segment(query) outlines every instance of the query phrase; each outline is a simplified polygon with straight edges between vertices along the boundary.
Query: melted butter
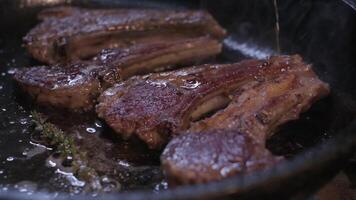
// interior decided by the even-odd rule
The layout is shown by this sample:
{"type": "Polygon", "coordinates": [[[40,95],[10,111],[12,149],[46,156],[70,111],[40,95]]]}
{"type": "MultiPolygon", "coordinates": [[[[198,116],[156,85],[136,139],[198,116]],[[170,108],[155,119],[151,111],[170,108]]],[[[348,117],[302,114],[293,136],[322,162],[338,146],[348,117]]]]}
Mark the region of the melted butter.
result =
{"type": "Polygon", "coordinates": [[[189,73],[185,70],[180,70],[176,72],[175,71],[174,75],[179,76],[187,76],[189,73]]]}
{"type": "Polygon", "coordinates": [[[69,182],[72,186],[81,187],[85,186],[86,183],[85,182],[78,179],[73,175],[74,174],[70,172],[66,172],[59,169],[58,169],[54,172],[62,175],[69,181],[69,182]]]}
{"type": "Polygon", "coordinates": [[[74,78],[70,78],[69,76],[68,80],[68,84],[69,86],[73,86],[80,82],[83,78],[83,76],[79,74],[80,75],[76,75],[74,78]]]}
{"type": "Polygon", "coordinates": [[[166,87],[168,82],[167,80],[148,80],[145,82],[153,86],[161,88],[162,87],[166,87]]]}
{"type": "Polygon", "coordinates": [[[184,81],[184,84],[180,87],[187,89],[195,89],[201,85],[201,82],[200,82],[196,80],[187,80],[189,81],[184,81]]]}
{"type": "Polygon", "coordinates": [[[115,91],[111,89],[109,89],[105,91],[104,94],[106,96],[111,96],[115,95],[115,91]]]}

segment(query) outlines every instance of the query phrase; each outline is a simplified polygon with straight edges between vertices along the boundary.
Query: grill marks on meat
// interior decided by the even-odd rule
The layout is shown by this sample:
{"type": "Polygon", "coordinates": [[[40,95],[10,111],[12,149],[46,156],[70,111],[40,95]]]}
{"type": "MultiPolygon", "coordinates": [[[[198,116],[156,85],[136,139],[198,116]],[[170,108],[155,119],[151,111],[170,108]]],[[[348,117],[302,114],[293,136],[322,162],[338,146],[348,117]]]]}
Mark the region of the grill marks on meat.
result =
{"type": "Polygon", "coordinates": [[[126,138],[134,134],[136,135],[148,144],[150,148],[161,148],[174,135],[188,128],[191,122],[197,120],[206,113],[225,107],[228,103],[233,90],[251,82],[260,82],[294,70],[298,70],[301,65],[304,66],[299,56],[279,56],[264,60],[249,60],[234,64],[218,65],[203,65],[170,72],[159,73],[141,77],[135,77],[121,84],[114,86],[103,93],[99,100],[97,111],[98,115],[106,121],[108,125],[114,129],[117,133],[126,138]]]}
{"type": "Polygon", "coordinates": [[[39,16],[43,21],[30,31],[24,38],[25,43],[27,48],[34,58],[47,63],[56,63],[65,60],[69,60],[84,59],[96,55],[101,49],[110,48],[125,48],[134,44],[150,44],[160,42],[170,42],[176,40],[206,36],[218,39],[222,39],[225,34],[225,30],[220,27],[210,14],[202,11],[176,11],[154,10],[132,9],[92,10],[75,8],[61,7],[42,11],[39,16]]]}
{"type": "Polygon", "coordinates": [[[96,101],[96,99],[102,91],[113,84],[137,74],[143,74],[157,70],[161,70],[168,66],[183,65],[218,54],[221,50],[221,45],[218,41],[207,38],[197,38],[165,43],[159,43],[147,45],[136,45],[129,48],[121,49],[113,49],[105,50],[91,61],[79,61],[68,64],[59,64],[49,67],[45,66],[19,69],[16,72],[14,77],[21,87],[35,99],[39,104],[52,106],[74,110],[88,110],[92,108],[96,101]]]}
{"type": "MultiPolygon", "coordinates": [[[[319,80],[310,67],[310,66],[303,64],[299,57],[296,56],[292,59],[295,65],[287,68],[274,78],[261,82],[255,81],[245,85],[237,90],[233,96],[232,102],[223,110],[216,113],[211,117],[200,121],[193,124],[190,129],[183,134],[175,138],[168,144],[161,157],[162,164],[165,172],[168,178],[172,184],[180,184],[199,183],[217,180],[233,175],[241,173],[248,173],[260,169],[264,169],[280,161],[282,158],[273,156],[265,147],[265,142],[267,138],[271,136],[280,125],[288,121],[293,120],[298,118],[299,114],[309,108],[313,102],[325,96],[329,93],[328,85],[319,80]]],[[[286,59],[279,57],[273,57],[272,59],[286,59]]]]}

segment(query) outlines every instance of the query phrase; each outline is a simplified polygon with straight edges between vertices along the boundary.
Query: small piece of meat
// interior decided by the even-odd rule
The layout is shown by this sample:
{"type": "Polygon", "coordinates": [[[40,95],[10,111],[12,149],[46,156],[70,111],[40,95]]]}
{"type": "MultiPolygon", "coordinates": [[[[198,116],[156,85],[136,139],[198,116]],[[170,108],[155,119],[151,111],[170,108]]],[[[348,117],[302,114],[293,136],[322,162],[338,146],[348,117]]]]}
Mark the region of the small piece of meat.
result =
{"type": "Polygon", "coordinates": [[[301,113],[310,107],[313,102],[325,96],[329,93],[328,85],[319,80],[312,70],[310,66],[300,64],[297,68],[285,70],[288,73],[281,73],[275,78],[266,81],[258,82],[251,82],[238,89],[233,96],[233,100],[225,109],[218,112],[210,117],[193,124],[190,129],[181,135],[175,138],[168,144],[161,157],[162,166],[171,184],[180,184],[199,183],[218,180],[233,175],[247,173],[261,169],[264,169],[278,162],[281,158],[272,155],[265,146],[265,142],[276,130],[280,125],[292,120],[297,119],[301,113]]]}
{"type": "Polygon", "coordinates": [[[43,21],[30,31],[24,38],[25,45],[33,57],[43,62],[52,64],[65,61],[85,59],[95,56],[103,49],[112,48],[126,48],[134,44],[146,44],[170,42],[176,40],[201,37],[206,36],[220,40],[225,36],[225,30],[221,28],[211,15],[206,12],[200,11],[178,11],[156,10],[130,9],[111,9],[107,10],[99,9],[83,9],[71,7],[60,7],[42,11],[38,17],[43,21]]]}
{"type": "Polygon", "coordinates": [[[192,67],[174,71],[148,75],[149,76],[135,77],[113,87],[104,92],[101,96],[97,108],[98,115],[106,121],[109,126],[113,128],[116,132],[125,138],[136,135],[148,144],[150,148],[160,148],[169,141],[172,136],[188,128],[191,122],[198,120],[208,113],[226,107],[231,100],[230,96],[234,90],[250,82],[261,82],[279,75],[289,73],[294,70],[298,70],[306,66],[299,56],[279,56],[264,60],[248,60],[233,64],[217,65],[205,65],[192,67]]]}
{"type": "Polygon", "coordinates": [[[161,157],[163,168],[170,185],[202,183],[206,182],[219,180],[223,178],[237,174],[251,172],[264,169],[268,166],[278,163],[283,158],[272,155],[262,144],[257,142],[247,134],[238,132],[237,130],[230,130],[218,129],[201,132],[196,132],[187,134],[183,134],[172,140],[165,149],[161,157]]]}
{"type": "Polygon", "coordinates": [[[97,98],[102,91],[116,83],[138,74],[144,74],[158,70],[162,70],[167,67],[187,64],[216,55],[221,52],[221,45],[218,41],[207,38],[197,38],[166,43],[162,43],[141,45],[136,45],[129,48],[121,49],[113,49],[105,50],[91,61],[80,61],[67,64],[59,64],[49,67],[45,66],[28,68],[22,68],[17,70],[14,77],[21,87],[40,104],[63,108],[78,111],[92,109],[96,102],[97,98]]]}
{"type": "Polygon", "coordinates": [[[101,94],[102,89],[98,74],[103,68],[103,66],[94,64],[90,65],[89,63],[74,63],[67,66],[56,65],[51,67],[45,66],[18,69],[15,73],[14,78],[21,88],[33,98],[37,104],[62,108],[75,111],[88,110],[93,107],[96,97],[101,94]]]}

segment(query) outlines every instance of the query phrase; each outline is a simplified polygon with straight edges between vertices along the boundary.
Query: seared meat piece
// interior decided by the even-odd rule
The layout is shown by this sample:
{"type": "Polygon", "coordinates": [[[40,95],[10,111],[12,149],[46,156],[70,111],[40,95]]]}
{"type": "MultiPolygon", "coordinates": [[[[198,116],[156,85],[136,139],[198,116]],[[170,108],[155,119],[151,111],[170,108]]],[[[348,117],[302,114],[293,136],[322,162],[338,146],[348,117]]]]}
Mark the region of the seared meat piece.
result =
{"type": "Polygon", "coordinates": [[[56,65],[51,67],[43,66],[28,68],[22,68],[17,70],[14,76],[15,79],[22,89],[32,97],[38,104],[63,108],[67,108],[74,111],[89,110],[93,105],[97,96],[99,95],[102,89],[98,73],[102,72],[103,66],[101,65],[86,63],[74,63],[67,66],[56,65]]]}
{"type": "Polygon", "coordinates": [[[156,10],[128,9],[96,10],[62,7],[55,9],[45,10],[38,15],[43,21],[29,32],[24,38],[25,45],[34,58],[47,63],[56,63],[65,60],[70,60],[85,59],[95,55],[105,48],[126,48],[134,44],[145,44],[161,42],[170,42],[179,39],[194,38],[204,36],[209,36],[216,39],[222,39],[225,34],[225,30],[221,28],[215,20],[208,13],[200,11],[178,11],[156,10]]]}
{"type": "Polygon", "coordinates": [[[171,136],[188,128],[191,121],[196,121],[206,114],[215,110],[223,108],[229,103],[231,91],[243,85],[252,81],[262,81],[286,73],[299,69],[305,65],[299,56],[279,56],[264,60],[249,60],[234,64],[218,65],[204,65],[168,72],[139,77],[135,77],[123,83],[117,85],[103,93],[100,99],[97,108],[97,112],[101,118],[105,119],[108,125],[125,138],[135,134],[144,141],[152,148],[159,148],[169,141],[171,136]]]}
{"type": "Polygon", "coordinates": [[[306,110],[317,100],[325,96],[329,93],[328,85],[319,80],[309,65],[299,65],[297,68],[287,71],[274,78],[269,81],[259,82],[252,82],[239,89],[234,95],[234,98],[227,108],[220,112],[217,112],[213,117],[197,122],[191,126],[190,131],[197,132],[208,130],[212,128],[223,129],[236,129],[249,134],[257,140],[264,143],[267,138],[271,136],[279,125],[298,118],[300,113],[306,110]]]}
{"type": "Polygon", "coordinates": [[[278,77],[267,81],[259,82],[252,82],[239,89],[234,95],[232,102],[223,110],[216,113],[211,117],[195,123],[186,133],[175,138],[168,144],[161,157],[162,164],[165,172],[168,178],[172,184],[181,184],[198,183],[222,179],[222,178],[241,173],[247,173],[273,165],[281,159],[280,157],[274,157],[265,147],[265,140],[274,133],[277,127],[286,122],[298,118],[299,114],[309,108],[313,102],[328,94],[329,90],[327,85],[318,79],[309,66],[301,64],[292,69],[288,68],[284,74],[282,71],[278,77]]]}
{"type": "Polygon", "coordinates": [[[39,104],[50,105],[57,107],[66,108],[73,110],[88,110],[92,108],[96,101],[97,96],[105,89],[120,81],[137,74],[142,74],[162,69],[167,66],[190,63],[194,61],[218,54],[221,50],[221,45],[218,41],[207,38],[198,38],[196,39],[184,40],[173,42],[152,44],[148,45],[137,45],[124,49],[115,49],[105,50],[98,56],[91,61],[74,62],[66,65],[62,64],[55,65],[51,67],[44,66],[18,69],[15,74],[15,79],[25,91],[31,95],[39,104]]]}
{"type": "Polygon", "coordinates": [[[187,134],[183,134],[174,139],[169,143],[161,157],[163,169],[171,186],[182,184],[187,184],[202,183],[217,180],[240,173],[247,173],[258,170],[261,170],[280,161],[283,158],[274,156],[265,148],[263,144],[257,142],[247,134],[232,130],[217,129],[215,130],[209,130],[202,132],[196,132],[187,134]]]}

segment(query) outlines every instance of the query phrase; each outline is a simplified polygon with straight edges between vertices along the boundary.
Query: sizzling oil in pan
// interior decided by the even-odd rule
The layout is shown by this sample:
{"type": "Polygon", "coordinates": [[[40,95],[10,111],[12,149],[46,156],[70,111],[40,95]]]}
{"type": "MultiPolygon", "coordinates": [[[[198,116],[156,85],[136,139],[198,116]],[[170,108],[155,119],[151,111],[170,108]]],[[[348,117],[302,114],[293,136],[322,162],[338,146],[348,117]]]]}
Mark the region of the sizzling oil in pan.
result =
{"type": "MultiPolygon", "coordinates": [[[[56,155],[51,148],[42,145],[30,139],[33,131],[31,120],[30,110],[37,109],[19,93],[11,78],[13,72],[12,68],[33,65],[34,63],[21,46],[21,37],[16,37],[10,40],[0,40],[0,77],[0,136],[0,187],[2,191],[14,188],[21,192],[30,193],[39,190],[54,192],[65,191],[63,192],[81,193],[86,183],[62,169],[60,165],[68,165],[64,163],[56,163],[56,155]]],[[[97,168],[109,173],[100,175],[101,181],[108,183],[104,187],[106,192],[115,191],[126,191],[140,189],[148,189],[156,191],[169,188],[160,169],[159,157],[160,152],[148,150],[143,143],[136,140],[124,141],[116,137],[103,123],[96,119],[95,114],[76,115],[52,110],[45,110],[40,111],[45,113],[53,123],[78,141],[79,148],[87,153],[91,163],[97,168]]],[[[267,145],[270,150],[276,154],[291,157],[297,153],[329,137],[333,133],[326,133],[329,113],[328,102],[331,100],[327,98],[314,105],[308,112],[303,114],[299,120],[290,123],[282,127],[279,134],[277,134],[268,141],[267,145]]],[[[231,62],[230,57],[242,58],[261,54],[251,54],[251,52],[260,52],[247,45],[241,46],[231,37],[225,41],[225,50],[222,55],[216,58],[216,62],[231,62]]]]}
{"type": "MultiPolygon", "coordinates": [[[[2,69],[0,83],[1,92],[0,101],[2,102],[0,110],[1,130],[0,146],[1,150],[0,159],[0,183],[3,191],[12,186],[20,191],[30,193],[35,190],[64,191],[76,193],[81,192],[83,183],[71,174],[60,170],[49,157],[54,153],[51,149],[35,142],[31,141],[31,122],[30,111],[34,109],[16,89],[11,78],[12,68],[27,65],[29,58],[20,46],[20,39],[15,43],[19,46],[6,46],[6,41],[2,41],[5,48],[1,50],[2,58],[9,58],[1,61],[2,69]]],[[[63,113],[53,110],[44,110],[40,111],[45,113],[54,124],[80,141],[79,149],[84,149],[90,156],[92,163],[97,163],[96,167],[111,172],[115,171],[115,175],[108,173],[108,177],[116,179],[119,184],[120,191],[139,189],[146,189],[157,190],[166,189],[167,185],[159,167],[159,152],[149,151],[143,143],[135,140],[125,141],[119,139],[101,122],[95,118],[95,114],[76,115],[68,113],[63,113]]],[[[297,121],[290,123],[283,127],[280,132],[268,142],[268,146],[275,154],[291,156],[329,136],[325,131],[325,115],[328,99],[324,99],[315,105],[297,121]]],[[[107,191],[113,189],[112,185],[108,185],[107,191]]],[[[216,58],[226,62],[223,58],[216,58]]]]}

